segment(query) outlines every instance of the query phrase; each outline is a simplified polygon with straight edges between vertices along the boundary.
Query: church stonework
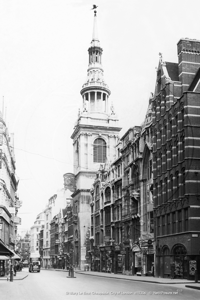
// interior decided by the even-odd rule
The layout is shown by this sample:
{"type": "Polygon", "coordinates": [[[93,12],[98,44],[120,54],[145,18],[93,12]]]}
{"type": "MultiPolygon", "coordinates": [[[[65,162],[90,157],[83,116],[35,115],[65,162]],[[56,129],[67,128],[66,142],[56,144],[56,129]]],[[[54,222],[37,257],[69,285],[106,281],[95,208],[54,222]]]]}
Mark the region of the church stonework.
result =
{"type": "Polygon", "coordinates": [[[109,98],[111,93],[104,79],[104,72],[102,64],[102,56],[103,50],[101,47],[97,32],[97,14],[94,10],[94,17],[93,32],[91,44],[88,50],[89,58],[89,63],[87,71],[87,78],[80,91],[82,98],[82,109],[79,111],[78,118],[71,137],[73,141],[73,159],[76,187],[76,191],[72,194],[73,202],[73,213],[77,216],[74,223],[74,233],[76,232],[76,238],[74,234],[74,262],[74,266],[82,270],[87,262],[88,255],[87,242],[88,233],[90,229],[90,204],[91,198],[90,190],[94,181],[97,172],[102,164],[112,162],[116,157],[116,146],[119,140],[119,133],[121,129],[118,123],[118,118],[114,111],[114,107],[109,98]]]}

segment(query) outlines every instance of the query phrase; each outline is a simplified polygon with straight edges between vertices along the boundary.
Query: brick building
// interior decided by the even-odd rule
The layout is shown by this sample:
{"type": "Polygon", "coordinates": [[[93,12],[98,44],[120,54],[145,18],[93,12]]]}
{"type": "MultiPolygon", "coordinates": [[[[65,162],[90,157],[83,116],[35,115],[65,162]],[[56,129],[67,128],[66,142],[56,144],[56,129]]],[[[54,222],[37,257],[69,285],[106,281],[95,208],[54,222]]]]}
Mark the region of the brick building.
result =
{"type": "Polygon", "coordinates": [[[200,128],[200,73],[199,69],[200,65],[200,41],[187,39],[181,39],[178,43],[178,63],[164,62],[161,56],[157,72],[157,76],[155,93],[153,99],[153,123],[152,128],[154,137],[153,148],[154,212],[155,221],[156,255],[156,276],[165,277],[169,277],[173,268],[175,271],[175,276],[181,278],[194,278],[194,274],[192,270],[192,264],[197,260],[198,272],[200,272],[200,211],[199,196],[200,190],[199,186],[200,174],[200,154],[199,156],[200,142],[199,136],[200,128]]]}

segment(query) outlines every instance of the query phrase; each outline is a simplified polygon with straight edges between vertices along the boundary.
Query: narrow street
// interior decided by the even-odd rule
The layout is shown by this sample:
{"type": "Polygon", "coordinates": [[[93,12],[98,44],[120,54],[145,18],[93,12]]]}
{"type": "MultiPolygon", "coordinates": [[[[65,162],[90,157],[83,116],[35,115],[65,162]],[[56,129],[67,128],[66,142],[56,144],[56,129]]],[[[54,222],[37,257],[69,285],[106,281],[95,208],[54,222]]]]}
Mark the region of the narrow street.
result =
{"type": "Polygon", "coordinates": [[[83,274],[75,274],[76,278],[67,278],[68,274],[69,273],[63,272],[42,270],[40,273],[29,273],[29,276],[23,280],[15,280],[12,282],[0,281],[0,299],[7,300],[19,299],[22,300],[55,300],[57,299],[62,300],[66,299],[70,300],[81,299],[83,300],[88,299],[133,299],[137,296],[137,299],[159,299],[163,297],[170,300],[177,299],[199,299],[200,291],[185,288],[185,285],[167,285],[155,284],[140,282],[135,282],[124,280],[115,279],[92,276],[87,276],[83,274]]]}

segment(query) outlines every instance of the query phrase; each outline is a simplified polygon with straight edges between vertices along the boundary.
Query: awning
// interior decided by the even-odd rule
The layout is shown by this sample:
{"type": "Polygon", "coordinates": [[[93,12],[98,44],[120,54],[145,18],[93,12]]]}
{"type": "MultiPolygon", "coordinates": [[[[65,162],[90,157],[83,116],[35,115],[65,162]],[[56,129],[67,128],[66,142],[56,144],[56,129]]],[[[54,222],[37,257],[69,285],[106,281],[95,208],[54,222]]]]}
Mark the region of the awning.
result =
{"type": "Polygon", "coordinates": [[[0,240],[0,256],[5,256],[3,255],[7,256],[5,255],[9,256],[13,256],[14,255],[12,251],[5,245],[1,239],[0,240]]]}
{"type": "Polygon", "coordinates": [[[0,260],[9,260],[9,257],[7,256],[0,255],[0,260]]]}
{"type": "Polygon", "coordinates": [[[14,250],[11,250],[13,254],[12,259],[19,260],[21,260],[21,257],[14,252],[14,250]]]}

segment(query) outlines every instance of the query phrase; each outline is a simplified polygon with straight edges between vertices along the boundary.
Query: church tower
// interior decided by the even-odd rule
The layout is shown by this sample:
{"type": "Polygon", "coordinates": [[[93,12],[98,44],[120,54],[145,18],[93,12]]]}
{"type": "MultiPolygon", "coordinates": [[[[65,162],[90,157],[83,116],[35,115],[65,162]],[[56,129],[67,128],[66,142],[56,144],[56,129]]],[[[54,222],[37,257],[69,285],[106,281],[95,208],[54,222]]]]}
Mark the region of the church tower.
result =
{"type": "Polygon", "coordinates": [[[103,50],[100,45],[97,30],[97,13],[94,9],[94,17],[93,32],[91,44],[88,50],[89,57],[89,61],[86,80],[80,92],[82,97],[82,108],[79,112],[77,121],[74,128],[71,138],[73,139],[74,165],[74,171],[76,182],[76,191],[72,194],[74,211],[77,220],[74,224],[74,264],[82,269],[87,261],[86,245],[90,227],[90,190],[95,179],[96,173],[99,169],[101,164],[112,162],[116,157],[116,145],[119,139],[119,133],[121,129],[118,124],[118,118],[114,111],[114,107],[109,98],[111,93],[109,88],[104,79],[104,72],[102,64],[102,56],[103,50]]]}

